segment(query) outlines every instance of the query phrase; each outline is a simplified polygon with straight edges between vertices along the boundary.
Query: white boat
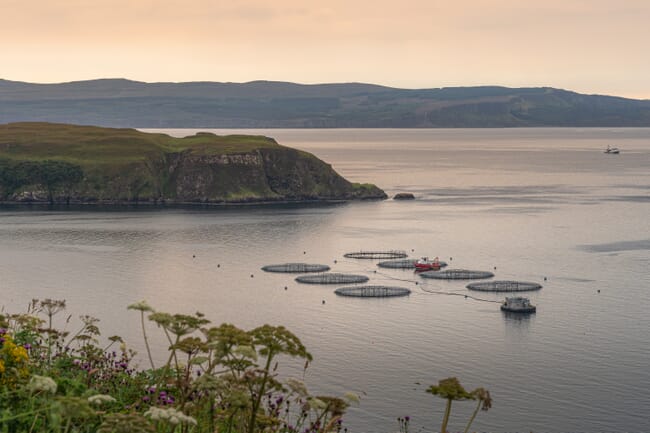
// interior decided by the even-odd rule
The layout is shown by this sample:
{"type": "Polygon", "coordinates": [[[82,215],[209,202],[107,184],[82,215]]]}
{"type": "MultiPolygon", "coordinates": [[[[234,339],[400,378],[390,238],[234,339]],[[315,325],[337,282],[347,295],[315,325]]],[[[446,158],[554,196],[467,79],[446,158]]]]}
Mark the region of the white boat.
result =
{"type": "Polygon", "coordinates": [[[613,147],[609,145],[608,145],[604,153],[609,154],[619,154],[620,152],[620,151],[617,147],[613,147]]]}
{"type": "Polygon", "coordinates": [[[518,313],[532,313],[536,311],[536,307],[530,304],[529,298],[519,297],[507,297],[500,307],[502,311],[518,313]]]}

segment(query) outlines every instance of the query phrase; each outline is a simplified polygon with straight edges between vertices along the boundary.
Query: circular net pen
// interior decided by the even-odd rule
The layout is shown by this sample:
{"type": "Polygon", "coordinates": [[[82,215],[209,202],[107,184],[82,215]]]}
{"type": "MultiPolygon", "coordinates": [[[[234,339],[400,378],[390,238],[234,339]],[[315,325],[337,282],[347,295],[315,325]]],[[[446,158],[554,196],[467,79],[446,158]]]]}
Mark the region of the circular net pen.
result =
{"type": "Polygon", "coordinates": [[[322,274],[297,276],[294,281],[309,284],[349,284],[364,283],[369,280],[368,276],[351,274],[331,273],[320,273],[322,274]]]}
{"type": "Polygon", "coordinates": [[[481,271],[458,269],[449,269],[451,270],[437,271],[431,271],[423,272],[419,274],[421,277],[433,279],[458,280],[480,279],[484,279],[493,277],[495,275],[493,273],[485,271],[481,271]]]}
{"type": "Polygon", "coordinates": [[[530,282],[510,281],[491,281],[489,282],[484,282],[470,283],[465,287],[471,290],[487,292],[520,292],[540,290],[542,285],[530,282]]]}
{"type": "Polygon", "coordinates": [[[284,264],[277,264],[264,266],[260,269],[267,272],[288,273],[299,273],[322,272],[329,271],[330,267],[326,265],[317,264],[297,263],[286,263],[284,264]]]}
{"type": "Polygon", "coordinates": [[[393,259],[399,259],[408,257],[408,254],[406,252],[397,250],[393,250],[389,251],[362,251],[347,253],[343,256],[347,258],[360,259],[382,260],[393,259]]]}
{"type": "MultiPolygon", "coordinates": [[[[377,265],[382,268],[399,269],[415,269],[415,263],[418,259],[401,259],[399,260],[392,260],[379,262],[377,265]]],[[[437,261],[441,267],[446,267],[447,263],[443,261],[437,261]]]]}
{"type": "Polygon", "coordinates": [[[381,286],[375,285],[373,286],[347,287],[340,288],[335,290],[335,293],[340,296],[356,297],[377,298],[390,297],[407,296],[412,292],[406,288],[387,286],[381,286]]]}

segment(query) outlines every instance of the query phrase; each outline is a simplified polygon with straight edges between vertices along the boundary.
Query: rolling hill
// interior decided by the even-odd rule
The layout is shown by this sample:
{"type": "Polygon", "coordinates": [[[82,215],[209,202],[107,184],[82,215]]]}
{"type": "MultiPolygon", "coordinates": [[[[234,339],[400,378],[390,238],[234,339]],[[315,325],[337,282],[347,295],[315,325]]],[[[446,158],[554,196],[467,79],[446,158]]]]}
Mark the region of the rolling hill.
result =
{"type": "Polygon", "coordinates": [[[55,84],[38,84],[0,80],[0,123],[32,121],[69,123],[117,127],[150,128],[366,128],[521,127],[558,126],[602,127],[627,126],[650,126],[650,100],[639,100],[597,95],[586,95],[554,88],[510,88],[493,86],[420,89],[402,89],[359,83],[305,85],[283,82],[258,81],[245,83],[192,82],[184,83],[146,83],[120,79],[103,79],[55,84]]]}

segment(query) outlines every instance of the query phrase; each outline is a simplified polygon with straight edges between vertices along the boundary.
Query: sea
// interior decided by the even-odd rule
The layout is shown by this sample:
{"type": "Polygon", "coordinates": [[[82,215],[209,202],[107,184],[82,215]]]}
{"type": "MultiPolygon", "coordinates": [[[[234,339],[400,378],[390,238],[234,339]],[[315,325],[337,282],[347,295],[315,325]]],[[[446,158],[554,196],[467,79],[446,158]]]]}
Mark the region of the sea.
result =
{"type": "MultiPolygon", "coordinates": [[[[280,373],[304,380],[312,394],[341,396],[352,391],[361,397],[344,416],[344,425],[353,433],[393,433],[400,430],[396,418],[410,416],[409,432],[439,432],[445,401],[425,391],[442,379],[456,376],[467,390],[483,387],[491,392],[492,409],[478,414],[472,432],[650,432],[650,128],[528,128],[524,129],[332,129],[206,130],[219,134],[259,134],[274,137],[279,143],[314,153],[350,181],[375,183],[391,196],[401,192],[413,193],[415,201],[384,200],[328,204],[209,207],[79,207],[7,206],[0,208],[0,306],[7,312],[23,312],[32,298],[66,299],[68,310],[55,318],[59,325],[75,331],[82,313],[96,316],[105,337],[118,334],[140,354],[140,366],[147,367],[138,313],[126,310],[129,304],[145,299],[159,311],[185,313],[202,312],[216,324],[229,322],[247,330],[263,324],[284,325],[300,338],[315,359],[304,372],[302,360],[282,359],[280,373]],[[499,307],[506,294],[471,292],[465,287],[470,281],[424,279],[410,270],[378,268],[376,260],[345,259],[345,252],[403,250],[411,257],[439,257],[452,269],[491,271],[497,279],[541,283],[542,290],[523,294],[538,308],[532,315],[505,314],[499,307]],[[263,273],[261,266],[287,262],[326,263],[333,271],[367,275],[371,284],[408,288],[411,295],[397,298],[353,298],[337,296],[333,286],[299,284],[292,274],[263,273]],[[608,144],[620,148],[618,156],[603,153],[608,144]]],[[[449,431],[463,431],[475,403],[458,402],[453,405],[449,431]]],[[[154,325],[148,327],[158,362],[163,361],[168,344],[154,325]]],[[[154,130],[177,136],[191,135],[199,130],[154,130]]]]}

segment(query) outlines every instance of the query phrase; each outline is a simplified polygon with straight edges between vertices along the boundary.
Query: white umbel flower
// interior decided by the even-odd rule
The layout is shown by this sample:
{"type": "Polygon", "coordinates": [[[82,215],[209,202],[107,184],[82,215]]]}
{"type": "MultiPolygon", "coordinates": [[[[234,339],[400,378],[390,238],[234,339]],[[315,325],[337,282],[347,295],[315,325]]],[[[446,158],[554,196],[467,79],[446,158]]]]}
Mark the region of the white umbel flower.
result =
{"type": "Polygon", "coordinates": [[[44,392],[48,393],[55,394],[57,389],[57,385],[55,381],[51,378],[45,376],[33,375],[28,383],[27,388],[32,392],[44,392]]]}
{"type": "Polygon", "coordinates": [[[149,418],[153,421],[159,421],[168,423],[172,425],[184,424],[189,425],[197,425],[197,421],[192,417],[184,414],[176,409],[172,408],[165,408],[151,407],[143,414],[149,418]]]}
{"type": "Polygon", "coordinates": [[[116,399],[109,395],[102,394],[98,394],[88,397],[88,399],[87,399],[89,403],[95,405],[100,406],[105,403],[112,403],[116,401],[116,399]]]}

